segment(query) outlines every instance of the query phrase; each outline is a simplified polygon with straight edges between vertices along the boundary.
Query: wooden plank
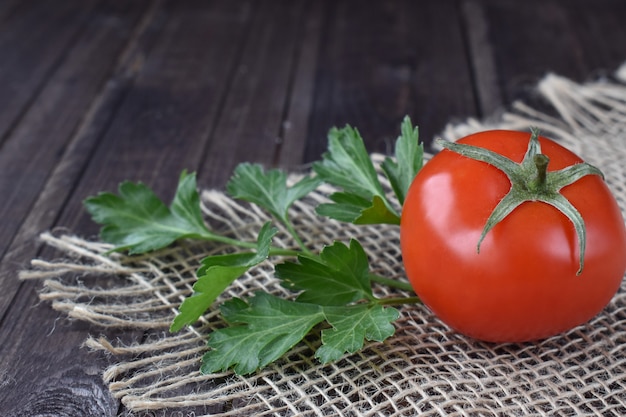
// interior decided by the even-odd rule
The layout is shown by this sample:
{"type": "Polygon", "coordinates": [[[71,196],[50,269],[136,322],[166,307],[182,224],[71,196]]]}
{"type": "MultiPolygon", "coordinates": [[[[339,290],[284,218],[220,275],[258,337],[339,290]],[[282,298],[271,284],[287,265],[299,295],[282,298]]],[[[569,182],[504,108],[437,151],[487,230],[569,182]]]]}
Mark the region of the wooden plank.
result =
{"type": "MultiPolygon", "coordinates": [[[[115,188],[121,179],[142,179],[155,185],[158,191],[173,191],[180,169],[197,167],[212,118],[206,116],[218,110],[214,98],[220,94],[227,72],[222,66],[240,37],[248,18],[249,3],[215,2],[206,8],[204,2],[181,1],[165,4],[158,14],[167,17],[166,24],[154,32],[157,37],[155,46],[144,52],[145,56],[135,68],[137,77],[114,111],[114,119],[103,125],[94,120],[96,130],[85,127],[85,135],[96,137],[99,143],[92,153],[79,183],[69,196],[64,210],[57,220],[57,224],[84,236],[95,232],[97,227],[85,215],[81,202],[84,196],[115,188]]],[[[0,409],[10,411],[12,415],[117,415],[117,401],[111,398],[99,375],[108,360],[101,355],[90,354],[79,347],[88,333],[105,334],[110,338],[141,339],[141,333],[118,330],[105,331],[57,319],[47,304],[31,307],[36,301],[34,281],[21,286],[0,328],[0,340],[12,340],[0,347],[0,368],[11,382],[14,389],[0,395],[0,409]],[[40,346],[40,340],[45,336],[46,347],[40,346]],[[47,360],[46,366],[36,365],[47,360]]],[[[46,249],[41,256],[47,259],[53,257],[55,252],[46,249]]],[[[79,156],[73,152],[67,158],[79,156]]]]}
{"type": "Polygon", "coordinates": [[[326,36],[321,42],[313,111],[311,118],[305,159],[316,160],[326,147],[326,133],[331,126],[354,125],[360,130],[370,151],[388,151],[392,142],[399,132],[399,126],[404,115],[409,114],[415,124],[419,125],[422,138],[428,142],[451,118],[476,114],[470,74],[468,70],[457,2],[447,0],[436,2],[386,1],[370,3],[365,7],[358,1],[329,2],[327,27],[323,29],[326,36]]]}
{"type": "Polygon", "coordinates": [[[623,2],[609,0],[577,2],[531,0],[525,2],[522,8],[516,0],[483,0],[484,13],[488,22],[489,42],[492,46],[495,56],[496,69],[499,81],[502,85],[503,101],[508,102],[522,98],[528,99],[530,90],[546,73],[553,72],[581,82],[586,79],[598,68],[604,69],[617,65],[626,51],[620,41],[624,39],[624,22],[626,15],[623,2]]]}
{"type": "MultiPolygon", "coordinates": [[[[133,26],[132,16],[139,16],[144,3],[104,2],[120,14],[52,2],[25,2],[0,17],[11,29],[0,34],[11,68],[22,65],[31,79],[14,71],[6,75],[4,87],[19,106],[1,112],[7,132],[0,156],[0,177],[14,181],[0,206],[5,212],[0,242],[11,243],[0,267],[0,286],[12,280],[14,268],[32,257],[31,237],[39,231],[55,224],[88,237],[97,231],[79,204],[84,197],[104,189],[112,190],[126,178],[148,182],[166,199],[171,197],[180,169],[200,169],[200,184],[221,186],[236,161],[254,160],[288,166],[304,160],[317,159],[325,146],[327,128],[352,122],[365,134],[369,150],[387,150],[404,113],[410,113],[426,138],[434,134],[451,118],[476,114],[520,95],[547,69],[568,70],[576,77],[585,77],[596,68],[609,67],[621,57],[624,43],[623,3],[612,0],[592,2],[524,2],[478,0],[460,3],[452,0],[437,2],[385,1],[366,5],[355,0],[272,3],[186,0],[170,1],[144,20],[146,38],[127,50],[117,71],[110,59],[118,55],[133,26]],[[7,39],[20,33],[25,36],[12,46],[25,49],[11,53],[7,39]],[[49,30],[53,25],[71,21],[74,29],[49,30]],[[9,91],[16,79],[26,88],[9,91]],[[42,67],[32,68],[24,63],[38,63],[40,50],[42,67]],[[283,122],[295,120],[292,131],[283,122]],[[25,155],[38,150],[32,162],[25,155]],[[11,16],[23,16],[24,21],[12,21],[11,16]],[[474,62],[474,75],[468,68],[468,62],[474,62]],[[50,20],[36,25],[42,15],[50,20]],[[307,148],[300,140],[307,134],[307,148]]],[[[102,330],[62,319],[46,303],[36,305],[36,283],[26,283],[18,289],[0,288],[0,306],[6,312],[0,325],[0,410],[6,415],[117,415],[119,404],[102,385],[99,374],[107,359],[79,348],[87,333],[101,334],[102,330]]],[[[106,331],[108,337],[141,338],[138,333],[106,331]]]]}
{"type": "Polygon", "coordinates": [[[18,4],[23,3],[23,0],[6,0],[0,3],[0,26],[6,25],[6,20],[10,18],[17,8],[18,4]]]}
{"type": "Polygon", "coordinates": [[[0,73],[0,146],[4,142],[20,118],[61,60],[69,45],[76,40],[77,33],[83,28],[86,16],[93,7],[94,0],[84,1],[69,0],[64,2],[42,1],[21,2],[16,8],[8,5],[0,33],[0,57],[2,57],[2,65],[0,73]]]}
{"type": "MultiPolygon", "coordinates": [[[[448,123],[477,115],[475,91],[467,57],[468,53],[461,24],[462,17],[458,2],[445,0],[438,2],[409,2],[413,8],[408,26],[412,35],[410,47],[414,54],[414,61],[411,88],[412,93],[406,113],[410,114],[414,123],[419,126],[421,138],[429,148],[434,139],[448,123]]],[[[396,122],[393,140],[399,132],[399,121],[396,122]]],[[[398,117],[402,117],[400,110],[398,117]]]]}
{"type": "MultiPolygon", "coordinates": [[[[74,197],[77,201],[102,190],[113,190],[124,180],[142,181],[154,187],[166,201],[173,196],[181,169],[196,170],[200,164],[209,134],[213,129],[226,93],[229,72],[236,57],[237,46],[243,41],[251,11],[250,2],[229,2],[225,0],[208,3],[191,0],[167,2],[163,7],[168,22],[161,32],[155,48],[146,56],[132,90],[125,99],[103,138],[74,197]]],[[[89,232],[96,231],[79,204],[67,208],[66,218],[84,217],[75,224],[89,232]]]]}
{"type": "Polygon", "coordinates": [[[36,300],[35,285],[26,285],[20,297],[16,298],[9,313],[2,322],[0,330],[0,350],[2,357],[0,361],[0,374],[2,378],[2,389],[0,389],[0,405],[3,415],[12,416],[42,416],[46,415],[63,416],[116,416],[119,408],[119,403],[102,383],[100,374],[105,363],[99,355],[86,352],[81,346],[89,332],[98,333],[101,329],[92,329],[80,322],[70,322],[60,317],[60,313],[52,312],[49,305],[40,304],[33,307],[33,301],[36,300]]]}
{"type": "MultiPolygon", "coordinates": [[[[35,258],[38,246],[35,241],[35,235],[54,224],[60,208],[70,193],[101,133],[93,131],[101,127],[114,111],[131,77],[136,56],[132,53],[133,45],[125,53],[118,69],[112,68],[131,35],[138,39],[136,49],[145,44],[142,33],[133,34],[133,29],[150,2],[142,0],[130,2],[103,2],[90,17],[88,26],[42,92],[32,109],[38,114],[40,102],[53,107],[55,102],[58,113],[68,112],[68,116],[62,116],[64,129],[56,129],[56,121],[51,118],[39,120],[52,128],[49,133],[39,124],[28,124],[30,116],[24,116],[25,127],[16,129],[15,137],[26,139],[19,135],[33,136],[30,141],[38,141],[41,152],[57,152],[55,163],[59,163],[51,173],[45,188],[30,212],[0,265],[0,284],[4,286],[1,295],[11,309],[3,318],[0,330],[1,346],[0,372],[6,382],[4,390],[0,390],[0,407],[6,415],[91,415],[116,416],[120,405],[102,384],[100,375],[105,363],[100,356],[79,363],[75,358],[86,353],[81,347],[87,332],[100,332],[85,325],[65,321],[45,303],[37,304],[35,290],[40,283],[31,282],[20,285],[20,293],[9,303],[7,285],[17,284],[16,272],[28,259],[35,258]],[[87,115],[83,114],[102,86],[103,77],[112,73],[115,78],[104,84],[104,91],[87,115]],[[68,119],[76,118],[74,126],[70,128],[68,119]],[[84,71],[88,66],[95,66],[91,71],[84,71]],[[72,81],[72,88],[67,88],[68,80],[72,81]],[[64,344],[57,344],[54,340],[62,340],[64,344]]],[[[12,174],[19,177],[19,171],[12,174]]]]}
{"type": "MultiPolygon", "coordinates": [[[[14,272],[27,258],[21,257],[28,252],[33,255],[33,242],[37,234],[51,226],[73,183],[80,174],[80,170],[75,170],[72,176],[63,177],[63,192],[48,194],[54,199],[55,205],[46,197],[46,205],[34,210],[35,215],[40,219],[23,228],[19,238],[12,243],[19,229],[34,203],[38,199],[55,166],[61,162],[66,148],[72,146],[72,136],[85,116],[85,110],[98,95],[104,81],[110,74],[115,63],[147,2],[142,0],[117,4],[105,4],[94,10],[91,21],[77,36],[77,40],[45,85],[6,141],[0,153],[0,195],[4,196],[0,203],[0,216],[3,220],[3,226],[0,230],[0,259],[4,259],[0,267],[0,316],[4,313],[19,286],[14,272]],[[6,257],[11,244],[11,256],[6,257]]],[[[81,143],[80,161],[73,161],[72,166],[83,167],[92,144],[81,143]]]]}
{"type": "Polygon", "coordinates": [[[488,117],[503,108],[502,93],[496,72],[493,48],[489,38],[489,27],[483,6],[476,0],[469,0],[461,2],[462,21],[468,49],[468,59],[470,64],[476,100],[477,117],[488,117]]]}
{"type": "Polygon", "coordinates": [[[306,137],[309,127],[309,117],[312,109],[315,84],[315,78],[320,41],[322,37],[322,31],[324,19],[325,3],[318,1],[307,3],[303,18],[300,22],[301,32],[297,35],[296,60],[290,75],[291,85],[289,90],[287,111],[279,138],[279,147],[274,164],[288,170],[293,169],[299,169],[304,159],[306,137]]]}
{"type": "Polygon", "coordinates": [[[581,58],[585,65],[586,75],[578,81],[583,81],[589,77],[598,76],[606,76],[612,74],[616,68],[626,62],[626,2],[618,0],[599,0],[591,2],[582,0],[576,0],[567,4],[566,11],[571,25],[575,30],[575,36],[580,47],[581,58]]]}
{"type": "MultiPolygon", "coordinates": [[[[268,167],[274,164],[281,140],[280,135],[287,110],[291,75],[295,66],[297,41],[304,14],[304,2],[284,0],[266,4],[255,11],[253,19],[248,29],[246,42],[232,71],[231,87],[225,100],[215,130],[211,132],[209,145],[201,166],[199,180],[206,187],[222,187],[230,177],[236,165],[240,162],[246,161],[262,163],[268,167]]],[[[300,155],[282,154],[283,163],[288,163],[288,158],[294,157],[294,162],[300,162],[300,155]]]]}

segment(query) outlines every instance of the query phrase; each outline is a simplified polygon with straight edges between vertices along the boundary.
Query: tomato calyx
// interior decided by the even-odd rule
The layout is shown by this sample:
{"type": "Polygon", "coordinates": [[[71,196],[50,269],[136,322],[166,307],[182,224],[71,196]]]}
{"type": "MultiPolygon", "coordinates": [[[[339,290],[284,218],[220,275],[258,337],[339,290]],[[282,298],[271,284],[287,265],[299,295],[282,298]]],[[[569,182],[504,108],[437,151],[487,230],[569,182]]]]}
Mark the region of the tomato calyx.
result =
{"type": "Polygon", "coordinates": [[[584,267],[584,258],[586,243],[586,229],[582,216],[569,200],[559,192],[562,188],[575,182],[587,175],[597,175],[604,178],[603,173],[597,168],[585,162],[578,163],[556,171],[548,172],[549,157],[541,153],[538,129],[532,128],[527,150],[521,163],[517,163],[502,155],[487,149],[476,146],[449,142],[441,140],[436,141],[444,148],[468,158],[487,163],[503,172],[511,182],[511,188],[494,209],[487,220],[477,244],[477,250],[479,254],[481,244],[488,232],[524,202],[542,202],[554,207],[567,217],[573,225],[576,231],[579,249],[579,268],[575,275],[580,275],[584,267]]]}

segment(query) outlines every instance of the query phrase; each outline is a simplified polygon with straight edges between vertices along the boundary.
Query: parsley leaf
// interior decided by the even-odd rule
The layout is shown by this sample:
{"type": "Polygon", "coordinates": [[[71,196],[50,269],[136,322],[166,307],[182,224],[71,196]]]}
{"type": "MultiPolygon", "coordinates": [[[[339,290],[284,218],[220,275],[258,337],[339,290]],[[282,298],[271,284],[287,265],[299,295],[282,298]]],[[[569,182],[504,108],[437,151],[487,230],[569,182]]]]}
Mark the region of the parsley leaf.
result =
{"type": "Polygon", "coordinates": [[[292,262],[286,262],[276,266],[276,276],[281,279],[284,287],[294,291],[305,290],[298,296],[297,301],[328,306],[344,305],[364,299],[373,300],[369,276],[369,268],[367,256],[359,242],[353,239],[349,247],[340,242],[336,242],[330,246],[326,246],[317,257],[298,255],[298,263],[292,262]]]}
{"type": "Polygon", "coordinates": [[[323,156],[322,161],[314,163],[313,169],[322,180],[342,189],[343,193],[335,193],[330,197],[335,203],[321,204],[317,209],[318,214],[340,220],[358,224],[371,224],[384,223],[399,224],[399,215],[386,198],[383,188],[379,180],[373,163],[366,149],[361,136],[355,128],[347,126],[342,129],[332,128],[329,133],[328,151],[323,156]]]}
{"type": "Polygon", "coordinates": [[[375,298],[371,285],[372,281],[403,290],[410,290],[409,284],[370,274],[367,255],[359,242],[353,239],[348,245],[338,242],[326,246],[317,254],[305,245],[289,217],[289,210],[295,201],[306,196],[324,182],[338,190],[330,196],[331,203],[317,206],[317,214],[356,224],[399,224],[400,218],[398,206],[402,204],[410,184],[423,163],[423,147],[418,141],[418,131],[406,117],[395,145],[395,158],[386,158],[381,166],[394,192],[385,189],[358,131],[350,126],[330,129],[328,149],[321,160],[313,165],[314,174],[291,184],[286,173],[277,169],[266,170],[259,164],[242,163],[238,166],[226,187],[231,196],[259,206],[284,225],[300,249],[271,246],[277,231],[269,222],[262,226],[256,242],[238,240],[209,230],[203,220],[195,174],[181,173],[175,196],[169,208],[143,183],[123,182],[117,194],[103,193],[85,200],[84,205],[94,220],[102,225],[100,238],[115,245],[114,250],[128,250],[131,255],[163,248],[182,238],[211,240],[244,249],[240,252],[206,257],[197,271],[192,295],[183,300],[169,330],[174,332],[194,323],[236,279],[274,255],[293,258],[275,267],[276,275],[282,282],[283,287],[299,293],[295,301],[280,298],[263,291],[246,300],[235,298],[221,304],[221,313],[228,326],[210,333],[209,350],[203,357],[202,371],[208,373],[233,368],[237,374],[248,374],[276,360],[305,338],[314,326],[321,325],[321,345],[314,355],[324,363],[338,359],[347,352],[353,353],[362,348],[366,340],[383,341],[394,333],[392,322],[399,317],[398,311],[388,306],[419,301],[418,297],[375,298]],[[390,201],[394,193],[400,203],[390,201]]]}
{"type": "Polygon", "coordinates": [[[424,151],[423,144],[419,142],[418,127],[413,128],[409,117],[405,116],[401,126],[401,135],[397,140],[395,146],[395,161],[390,158],[386,158],[382,165],[382,169],[390,181],[393,190],[402,205],[409,187],[418,171],[420,170],[423,164],[423,155],[424,151]]]}
{"type": "Polygon", "coordinates": [[[358,224],[379,224],[381,223],[394,224],[398,223],[398,216],[389,210],[383,199],[377,195],[372,197],[371,202],[357,195],[338,192],[332,194],[329,198],[337,204],[321,204],[315,209],[318,215],[329,217],[344,222],[358,224]]]}
{"type": "Polygon", "coordinates": [[[123,182],[119,187],[119,195],[104,193],[85,199],[84,204],[94,221],[103,225],[99,234],[103,240],[116,245],[114,251],[128,250],[130,254],[139,254],[163,248],[182,238],[190,238],[211,239],[219,237],[208,230],[204,223],[200,209],[195,174],[187,174],[184,170],[180,177],[178,187],[170,209],[147,186],[141,183],[123,182]]]}
{"type": "Polygon", "coordinates": [[[184,300],[179,309],[179,313],[175,318],[170,327],[171,332],[177,331],[186,325],[193,324],[210,306],[213,302],[234,280],[243,275],[246,271],[264,261],[268,257],[273,236],[277,233],[277,228],[271,228],[268,221],[261,229],[257,241],[257,251],[224,255],[211,256],[203,259],[202,264],[197,273],[198,278],[193,287],[195,293],[184,300]]]}
{"type": "Polygon", "coordinates": [[[209,350],[203,357],[202,372],[209,373],[226,370],[232,367],[237,374],[248,374],[278,359],[304,338],[315,325],[326,321],[333,327],[322,332],[322,346],[316,351],[316,357],[325,363],[337,359],[346,352],[352,353],[362,348],[365,340],[381,341],[394,334],[394,327],[389,323],[398,318],[398,312],[392,308],[387,308],[377,305],[359,305],[339,307],[330,307],[282,299],[267,293],[259,292],[247,302],[238,298],[230,300],[222,305],[222,315],[232,326],[214,331],[209,337],[209,350]]]}
{"type": "Polygon", "coordinates": [[[212,332],[209,337],[209,351],[203,355],[201,370],[205,373],[210,373],[231,368],[238,374],[248,374],[276,360],[304,338],[313,327],[325,319],[321,307],[311,304],[299,303],[282,299],[266,293],[260,292],[246,302],[237,298],[225,302],[221,308],[222,315],[232,326],[212,332]]]}
{"type": "Polygon", "coordinates": [[[317,188],[320,183],[319,179],[315,177],[305,177],[291,187],[287,187],[287,176],[285,172],[275,169],[264,171],[263,167],[258,164],[242,163],[237,166],[227,185],[227,190],[232,197],[251,202],[267,210],[276,218],[288,224],[287,214],[289,207],[296,201],[317,188]]]}
{"type": "Polygon", "coordinates": [[[325,363],[340,359],[346,352],[353,353],[363,348],[364,340],[377,341],[381,342],[394,334],[396,328],[390,323],[399,318],[399,312],[394,308],[372,305],[359,304],[350,306],[338,307],[325,307],[324,310],[327,321],[332,325],[331,329],[322,330],[322,345],[316,352],[316,357],[325,363]]]}

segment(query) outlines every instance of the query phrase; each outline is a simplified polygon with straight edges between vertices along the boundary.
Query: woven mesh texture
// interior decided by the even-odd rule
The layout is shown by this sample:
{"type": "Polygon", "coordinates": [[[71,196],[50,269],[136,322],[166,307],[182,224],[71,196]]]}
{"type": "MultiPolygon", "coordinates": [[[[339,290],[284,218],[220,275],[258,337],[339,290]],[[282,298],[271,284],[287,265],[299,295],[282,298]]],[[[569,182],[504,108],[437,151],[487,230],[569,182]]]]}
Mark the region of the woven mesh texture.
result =
{"type": "MultiPolygon", "coordinates": [[[[107,327],[126,328],[143,336],[128,344],[102,338],[88,338],[86,346],[111,354],[111,366],[102,374],[112,393],[133,413],[202,407],[207,415],[236,416],[544,416],[626,416],[626,285],[621,288],[608,307],[590,322],[559,336],[533,344],[489,344],[470,340],[450,330],[420,304],[401,307],[395,335],[382,343],[367,343],[364,350],[323,366],[312,357],[318,340],[314,336],[295,347],[285,358],[246,378],[229,372],[204,376],[198,370],[209,332],[224,325],[216,311],[208,312],[197,325],[174,335],[166,331],[182,299],[190,294],[200,260],[211,253],[221,253],[227,248],[205,243],[184,243],[154,254],[130,257],[105,253],[111,246],[69,235],[45,234],[42,239],[65,254],[59,261],[33,260],[31,269],[21,274],[23,279],[43,279],[41,298],[72,318],[107,327]]],[[[539,127],[544,135],[557,139],[591,163],[601,167],[622,209],[626,209],[626,69],[620,69],[613,78],[580,85],[551,74],[538,85],[539,93],[556,111],[552,117],[518,102],[510,111],[489,122],[472,121],[448,127],[442,135],[449,140],[486,128],[526,129],[530,125],[539,127]]],[[[323,189],[293,206],[291,214],[300,235],[312,248],[356,237],[366,250],[375,273],[392,278],[403,278],[397,227],[370,227],[343,225],[316,216],[313,209],[329,191],[323,189]]],[[[215,229],[241,239],[253,240],[268,216],[217,191],[203,191],[202,202],[207,221],[215,229]]],[[[274,278],[270,263],[261,265],[234,283],[221,298],[246,297],[259,290],[290,297],[274,278]]],[[[293,243],[282,230],[273,243],[290,248],[293,243]]]]}

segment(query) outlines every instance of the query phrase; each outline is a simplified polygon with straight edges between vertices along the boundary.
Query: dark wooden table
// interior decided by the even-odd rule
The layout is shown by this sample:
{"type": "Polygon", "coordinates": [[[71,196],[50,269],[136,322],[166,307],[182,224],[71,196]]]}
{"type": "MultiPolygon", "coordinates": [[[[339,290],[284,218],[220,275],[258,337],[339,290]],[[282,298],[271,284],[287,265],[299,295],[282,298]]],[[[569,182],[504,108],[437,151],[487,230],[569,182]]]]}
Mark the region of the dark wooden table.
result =
{"type": "Polygon", "coordinates": [[[1,0],[0,15],[0,416],[123,416],[126,410],[109,394],[99,375],[110,359],[80,346],[88,334],[127,337],[122,331],[114,332],[67,320],[37,297],[40,282],[20,282],[16,274],[34,258],[53,255],[36,241],[39,233],[54,228],[66,228],[84,237],[95,237],[97,230],[80,205],[83,198],[103,190],[114,190],[122,179],[143,180],[169,201],[181,169],[197,171],[200,187],[222,187],[237,162],[253,161],[289,169],[318,158],[326,145],[326,132],[331,126],[351,123],[363,133],[370,151],[386,151],[397,134],[402,117],[409,113],[427,143],[450,121],[486,116],[519,98],[533,100],[532,86],[549,71],[580,80],[610,74],[626,57],[626,3],[622,0],[448,0],[416,1],[186,0],[1,0]]]}

